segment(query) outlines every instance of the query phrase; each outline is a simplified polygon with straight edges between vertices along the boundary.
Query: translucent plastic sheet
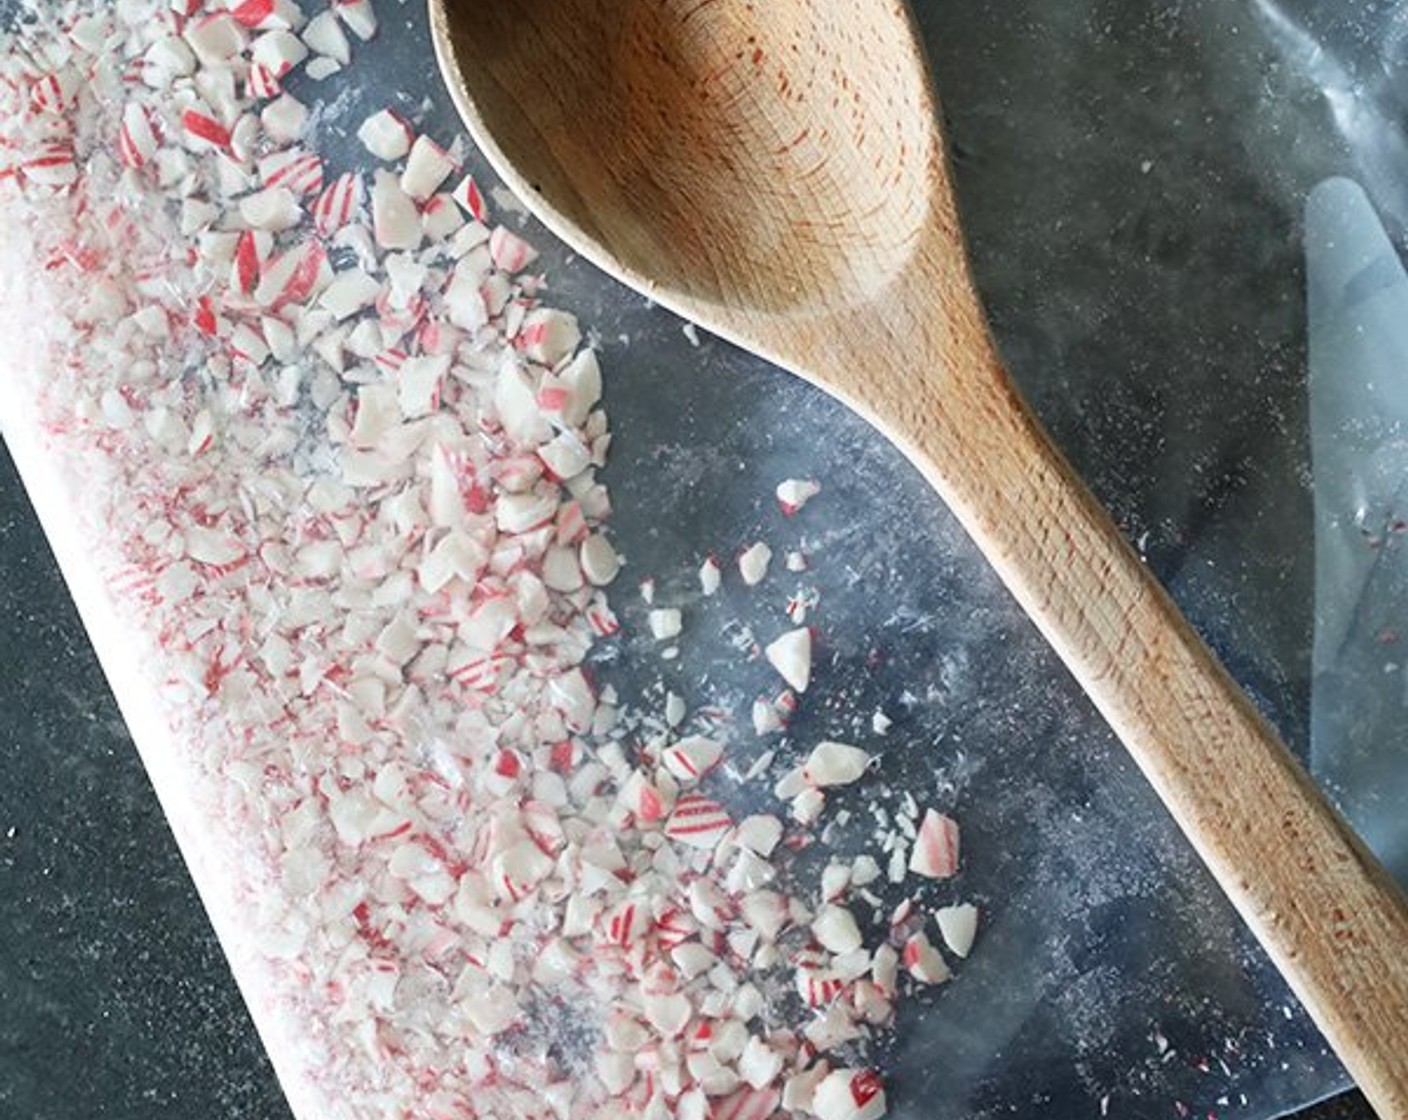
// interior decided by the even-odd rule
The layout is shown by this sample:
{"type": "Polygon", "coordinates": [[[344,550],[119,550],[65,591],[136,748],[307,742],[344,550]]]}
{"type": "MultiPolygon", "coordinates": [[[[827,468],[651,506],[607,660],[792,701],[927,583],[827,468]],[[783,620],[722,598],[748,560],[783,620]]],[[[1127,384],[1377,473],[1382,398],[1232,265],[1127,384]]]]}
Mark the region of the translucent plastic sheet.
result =
{"type": "MultiPolygon", "coordinates": [[[[794,533],[815,559],[807,581],[826,603],[825,711],[804,711],[793,730],[798,742],[846,729],[860,736],[877,706],[896,720],[882,750],[889,783],[952,798],[965,811],[966,889],[986,912],[980,943],[957,981],[907,1005],[889,1064],[895,1115],[933,1118],[1020,1115],[1272,1117],[1343,1086],[1343,1075],[1110,736],[934,498],[894,451],[829,400],[712,340],[696,348],[673,320],[568,257],[538,231],[557,303],[576,311],[598,336],[617,441],[608,475],[628,580],[650,576],[709,633],[743,612],[739,603],[692,598],[694,564],[704,553],[728,554],[769,525],[770,485],[788,474],[822,479],[827,500],[794,533]]],[[[929,0],[916,5],[938,75],[979,282],[1014,374],[1053,433],[1239,679],[1302,753],[1346,733],[1311,689],[1311,646],[1328,624],[1315,610],[1313,474],[1302,236],[1304,204],[1317,183],[1336,173],[1359,179],[1394,236],[1406,223],[1401,12],[1395,4],[1110,3],[1082,0],[975,5],[929,0]]],[[[429,59],[421,6],[385,4],[382,36],[358,53],[361,83],[338,104],[339,119],[354,123],[389,100],[409,108],[429,97],[428,129],[446,135],[456,122],[429,59]]],[[[759,685],[726,637],[689,643],[675,673],[737,700],[759,685]]],[[[629,700],[656,685],[660,667],[647,639],[599,648],[596,670],[629,700]]],[[[627,633],[643,633],[645,605],[619,595],[627,633]]],[[[15,446],[32,488],[44,500],[40,460],[15,446]]],[[[78,585],[82,541],[59,547],[78,585]]],[[[1316,669],[1335,674],[1349,657],[1317,657],[1316,669]]],[[[1395,430],[1368,446],[1393,449],[1395,430]]]]}

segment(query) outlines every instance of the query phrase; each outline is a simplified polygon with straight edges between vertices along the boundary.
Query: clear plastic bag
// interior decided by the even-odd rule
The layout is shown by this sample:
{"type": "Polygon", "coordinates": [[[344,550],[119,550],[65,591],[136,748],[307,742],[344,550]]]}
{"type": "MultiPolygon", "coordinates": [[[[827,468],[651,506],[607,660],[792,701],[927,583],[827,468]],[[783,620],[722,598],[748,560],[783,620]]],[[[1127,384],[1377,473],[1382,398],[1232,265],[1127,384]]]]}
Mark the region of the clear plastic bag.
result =
{"type": "MultiPolygon", "coordinates": [[[[608,476],[614,499],[613,533],[631,563],[626,579],[654,576],[699,628],[677,671],[737,700],[760,687],[726,629],[741,607],[691,598],[694,564],[768,530],[770,488],[781,477],[820,477],[826,489],[794,536],[815,559],[807,580],[825,605],[827,709],[803,710],[792,730],[797,744],[842,729],[862,736],[876,708],[895,719],[879,749],[888,784],[957,802],[965,822],[964,892],[985,910],[979,945],[954,983],[907,1003],[888,1063],[894,1115],[940,1119],[1018,1114],[1270,1117],[1343,1087],[1346,1079],[1121,750],[931,493],[893,449],[832,401],[711,339],[696,347],[675,321],[534,234],[559,302],[596,331],[618,438],[608,476]]],[[[1310,700],[1315,563],[1300,215],[1314,184],[1335,173],[1358,176],[1395,232],[1405,220],[1402,142],[1392,122],[1400,97],[1398,6],[1363,3],[1125,5],[1084,0],[979,5],[916,3],[950,124],[960,198],[981,287],[1014,375],[1060,443],[1242,683],[1302,753],[1327,706],[1310,700]]],[[[432,68],[422,8],[387,6],[391,30],[358,51],[359,84],[327,112],[344,127],[389,101],[410,109],[429,98],[425,129],[444,135],[459,127],[432,68]]],[[[64,530],[65,497],[47,485],[44,452],[6,429],[82,604],[107,593],[84,573],[84,542],[64,530]]],[[[652,643],[640,636],[598,650],[594,669],[630,702],[659,677],[652,643]]],[[[141,698],[134,655],[109,629],[103,654],[120,696],[141,698]]],[[[167,807],[191,857],[204,822],[170,797],[167,807]]],[[[162,741],[138,702],[125,708],[140,744],[162,741]]],[[[620,594],[627,634],[644,635],[646,606],[620,594]]]]}

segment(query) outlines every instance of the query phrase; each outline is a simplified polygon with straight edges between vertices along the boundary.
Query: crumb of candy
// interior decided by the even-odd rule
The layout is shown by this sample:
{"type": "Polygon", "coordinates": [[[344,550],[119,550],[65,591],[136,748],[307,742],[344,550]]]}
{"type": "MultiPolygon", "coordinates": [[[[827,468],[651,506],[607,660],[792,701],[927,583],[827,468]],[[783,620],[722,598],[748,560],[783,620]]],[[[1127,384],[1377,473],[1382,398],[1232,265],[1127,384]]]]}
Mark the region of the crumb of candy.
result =
{"type": "Polygon", "coordinates": [[[744,583],[749,586],[755,586],[765,578],[772,556],[772,550],[764,542],[757,542],[750,546],[739,556],[738,567],[744,583]]]}
{"type": "Polygon", "coordinates": [[[814,497],[821,492],[820,484],[812,480],[786,479],[776,487],[776,497],[783,514],[790,516],[798,512],[814,497]]]}
{"type": "Polygon", "coordinates": [[[935,913],[936,922],[945,945],[958,957],[964,958],[968,956],[975,939],[978,921],[978,909],[968,902],[939,908],[935,913]]]}
{"type": "Polygon", "coordinates": [[[803,766],[803,776],[810,785],[821,788],[849,784],[859,779],[870,767],[870,757],[865,751],[851,745],[832,741],[823,741],[813,748],[803,766]]]}
{"type": "Polygon", "coordinates": [[[713,557],[709,557],[701,564],[698,575],[701,591],[704,596],[712,596],[719,590],[721,583],[721,567],[713,557]]]}
{"type": "Polygon", "coordinates": [[[653,608],[648,614],[648,623],[652,636],[658,641],[663,641],[678,636],[682,629],[682,612],[676,608],[653,608]]]}
{"type": "Polygon", "coordinates": [[[809,628],[801,627],[780,635],[765,648],[765,656],[790,687],[800,693],[806,691],[810,679],[811,663],[811,636],[809,628]]]}

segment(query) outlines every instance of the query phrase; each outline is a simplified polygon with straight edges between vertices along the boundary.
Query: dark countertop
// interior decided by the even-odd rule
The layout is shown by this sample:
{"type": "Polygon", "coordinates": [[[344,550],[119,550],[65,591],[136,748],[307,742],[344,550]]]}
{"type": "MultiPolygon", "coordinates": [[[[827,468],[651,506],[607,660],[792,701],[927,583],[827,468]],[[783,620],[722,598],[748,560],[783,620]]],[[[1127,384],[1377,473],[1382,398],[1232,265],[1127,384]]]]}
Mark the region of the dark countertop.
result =
{"type": "MultiPolygon", "coordinates": [[[[0,469],[0,649],[4,651],[0,682],[0,943],[0,1117],[35,1120],[281,1120],[289,1115],[167,826],[6,454],[0,469]]],[[[1352,1094],[1305,1113],[1303,1120],[1368,1120],[1373,1114],[1352,1094]]]]}

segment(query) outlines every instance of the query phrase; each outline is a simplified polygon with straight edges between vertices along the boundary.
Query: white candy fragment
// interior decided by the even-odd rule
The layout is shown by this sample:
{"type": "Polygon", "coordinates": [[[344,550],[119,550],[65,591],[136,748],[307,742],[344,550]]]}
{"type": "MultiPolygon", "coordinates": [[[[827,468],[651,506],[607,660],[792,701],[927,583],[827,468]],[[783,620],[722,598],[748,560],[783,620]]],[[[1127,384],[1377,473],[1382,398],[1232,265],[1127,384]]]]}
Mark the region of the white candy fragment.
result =
{"type": "Polygon", "coordinates": [[[405,168],[400,179],[400,187],[410,198],[422,203],[429,199],[456,167],[454,159],[442,148],[424,135],[417,137],[410,149],[405,168]]]}
{"type": "Polygon", "coordinates": [[[243,29],[237,21],[226,13],[216,13],[197,20],[187,27],[183,37],[203,66],[219,66],[240,53],[245,47],[247,40],[243,29]]]}
{"type": "Polygon", "coordinates": [[[937,924],[944,942],[953,953],[962,959],[967,957],[975,939],[978,921],[978,910],[974,905],[966,903],[937,908],[935,915],[937,924]]]}
{"type": "Polygon", "coordinates": [[[789,809],[791,817],[804,825],[814,824],[820,817],[825,807],[825,794],[819,788],[809,788],[796,795],[791,801],[789,809]]]}
{"type": "Polygon", "coordinates": [[[738,565],[744,583],[749,586],[755,586],[765,578],[772,555],[772,551],[764,542],[755,542],[739,556],[738,565]]]}
{"type": "Polygon", "coordinates": [[[708,557],[701,565],[699,571],[699,579],[702,595],[707,596],[712,596],[719,590],[721,583],[721,569],[718,563],[713,557],[708,557]]]}
{"type": "Polygon", "coordinates": [[[777,817],[770,815],[752,815],[740,822],[735,831],[734,843],[763,858],[769,857],[781,839],[783,831],[783,824],[777,817]]]}
{"type": "Polygon", "coordinates": [[[893,721],[881,710],[877,710],[872,716],[871,722],[872,730],[877,734],[882,735],[887,734],[893,725],[893,721]]]}
{"type": "Polygon", "coordinates": [[[911,975],[919,982],[929,984],[942,983],[951,978],[951,973],[942,957],[924,933],[920,931],[915,933],[906,941],[902,954],[902,962],[911,975]]]}
{"type": "Polygon", "coordinates": [[[325,56],[335,61],[341,66],[347,66],[351,61],[351,49],[347,38],[332,11],[324,11],[314,16],[303,29],[301,37],[306,46],[315,53],[325,56]]]}
{"type": "Polygon", "coordinates": [[[870,759],[866,752],[856,747],[839,742],[823,741],[813,749],[803,767],[803,774],[809,784],[822,788],[849,784],[859,779],[868,769],[870,759]]]}
{"type": "Polygon", "coordinates": [[[682,629],[682,614],[680,610],[675,608],[656,608],[648,612],[648,624],[653,637],[658,641],[664,641],[679,635],[682,629]]]}
{"type": "Polygon", "coordinates": [[[364,42],[369,40],[375,35],[377,28],[377,20],[371,0],[338,0],[334,10],[356,36],[364,42]]]}
{"type": "MultiPolygon", "coordinates": [[[[595,586],[606,586],[614,580],[620,569],[620,560],[615,550],[607,539],[600,534],[592,534],[583,541],[580,550],[580,561],[581,569],[587,580],[595,586]]],[[[657,638],[662,637],[657,631],[652,611],[651,628],[657,638]]],[[[679,633],[678,624],[674,632],[679,633]]]]}
{"type": "Polygon", "coordinates": [[[389,162],[405,156],[410,149],[413,137],[413,131],[407,122],[390,110],[384,109],[367,118],[358,129],[357,137],[367,151],[377,158],[389,162]]]}
{"type": "Polygon", "coordinates": [[[276,232],[294,228],[302,221],[303,213],[297,198],[292,191],[283,187],[272,187],[257,192],[241,200],[238,207],[241,218],[252,228],[276,232]]]}
{"type": "Polygon", "coordinates": [[[830,903],[821,907],[812,923],[811,930],[818,943],[832,953],[841,954],[850,953],[860,948],[863,943],[859,928],[851,911],[842,906],[830,903]]]}
{"type": "Polygon", "coordinates": [[[885,1114],[887,1106],[883,1085],[879,1076],[871,1070],[838,1069],[826,1075],[815,1087],[812,1093],[810,1111],[820,1120],[877,1120],[885,1114]]]}
{"type": "Polygon", "coordinates": [[[956,874],[959,866],[960,846],[959,826],[952,819],[931,809],[927,809],[920,825],[908,866],[912,873],[931,878],[948,878],[956,874]]]}
{"type": "Polygon", "coordinates": [[[318,305],[329,311],[337,322],[345,320],[364,308],[372,304],[381,288],[381,283],[360,269],[354,268],[338,273],[319,296],[318,305]]]}
{"type": "Polygon", "coordinates": [[[398,399],[403,414],[408,420],[431,414],[438,406],[441,386],[451,364],[451,355],[444,354],[407,358],[396,372],[398,399]]]}
{"type": "Polygon", "coordinates": [[[783,729],[785,725],[781,715],[773,704],[763,699],[759,699],[754,702],[751,711],[751,718],[755,734],[761,737],[774,733],[783,729]]]}
{"type": "Polygon", "coordinates": [[[821,487],[817,482],[810,480],[786,479],[776,487],[776,496],[783,513],[790,516],[800,511],[810,499],[820,493],[821,487]]]}
{"type": "Polygon", "coordinates": [[[751,1036],[737,1060],[738,1075],[755,1090],[761,1090],[771,1086],[775,1081],[783,1068],[783,1057],[756,1036],[751,1036]]]}
{"type": "Polygon", "coordinates": [[[422,241],[423,231],[419,213],[414,201],[401,189],[397,176],[389,172],[380,170],[375,173],[372,194],[373,227],[377,245],[384,249],[417,249],[422,241]]]}
{"type": "Polygon", "coordinates": [[[260,114],[260,121],[266,133],[277,142],[285,144],[293,143],[301,137],[308,118],[308,110],[296,99],[286,92],[264,106],[260,114]]]}
{"type": "Polygon", "coordinates": [[[808,628],[802,627],[783,634],[766,647],[765,654],[768,661],[791,687],[798,692],[805,692],[809,682],[811,666],[811,634],[808,628]]]}

